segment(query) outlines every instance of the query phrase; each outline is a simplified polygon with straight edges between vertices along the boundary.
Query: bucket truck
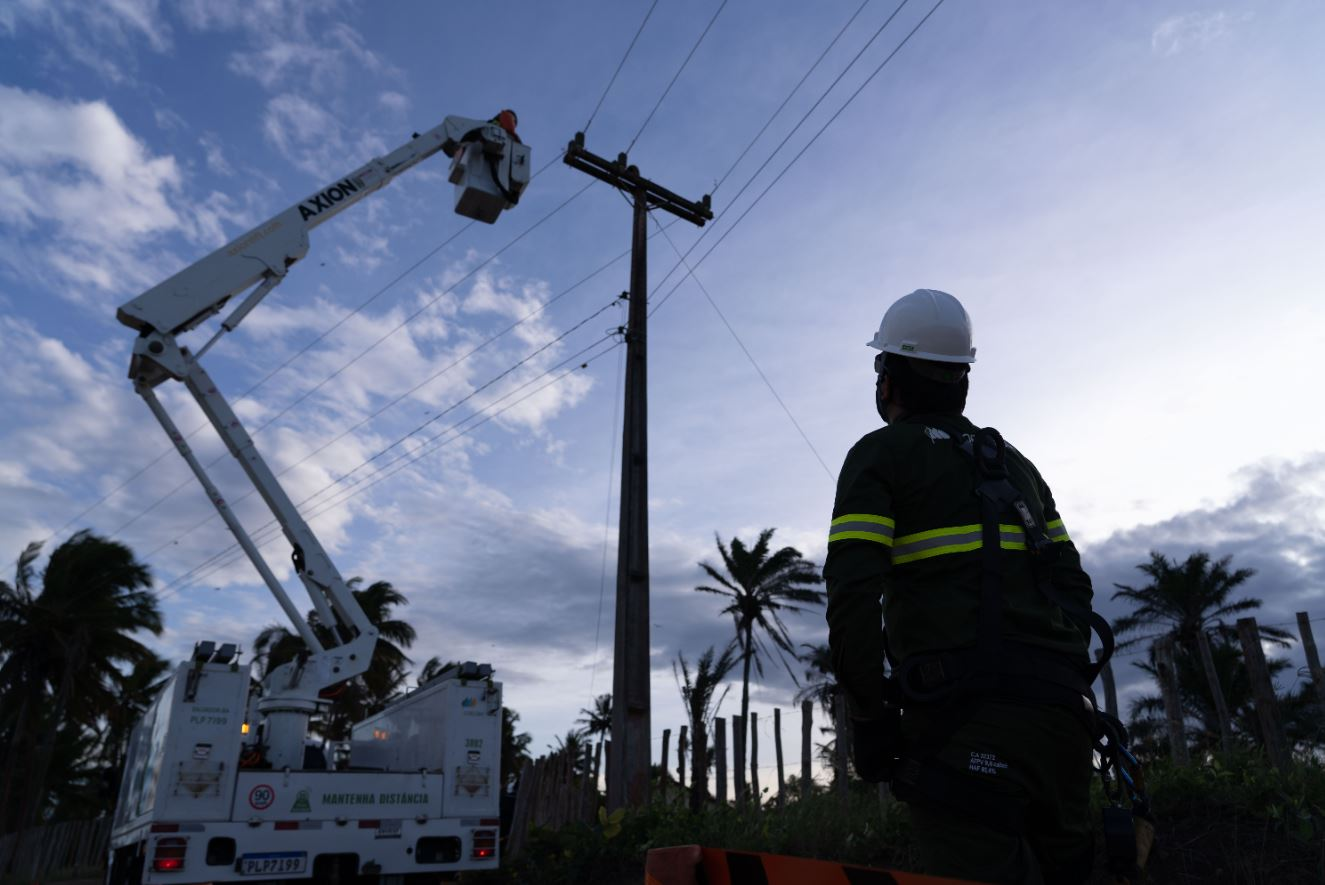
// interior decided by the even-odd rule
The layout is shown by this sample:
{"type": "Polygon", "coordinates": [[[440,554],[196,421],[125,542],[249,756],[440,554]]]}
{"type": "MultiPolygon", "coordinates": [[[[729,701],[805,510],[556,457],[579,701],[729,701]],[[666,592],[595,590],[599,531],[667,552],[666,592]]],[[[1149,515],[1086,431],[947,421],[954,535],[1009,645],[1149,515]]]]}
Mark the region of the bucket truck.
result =
{"type": "Polygon", "coordinates": [[[116,318],[138,332],[128,375],[303,641],[306,650],[255,685],[233,642],[199,641],[190,659],[180,663],[133,732],[112,825],[106,881],[112,885],[286,880],[428,882],[459,870],[496,868],[499,824],[501,689],[487,664],[459,664],[354,729],[348,749],[331,762],[307,740],[310,718],[329,708],[328,691],[363,674],[372,662],[378,632],[199,360],[223,335],[234,330],[308,252],[310,232],[440,150],[449,157],[457,213],[488,223],[516,203],[530,180],[530,150],[516,137],[514,112],[504,111],[490,121],[448,116],[441,124],[330,183],[119,308],[116,318]],[[307,591],[319,630],[297,607],[158,398],[156,388],[169,380],[183,383],[282,528],[297,577],[307,591]],[[207,342],[194,352],[178,338],[223,311],[233,298],[236,303],[207,342]]]}

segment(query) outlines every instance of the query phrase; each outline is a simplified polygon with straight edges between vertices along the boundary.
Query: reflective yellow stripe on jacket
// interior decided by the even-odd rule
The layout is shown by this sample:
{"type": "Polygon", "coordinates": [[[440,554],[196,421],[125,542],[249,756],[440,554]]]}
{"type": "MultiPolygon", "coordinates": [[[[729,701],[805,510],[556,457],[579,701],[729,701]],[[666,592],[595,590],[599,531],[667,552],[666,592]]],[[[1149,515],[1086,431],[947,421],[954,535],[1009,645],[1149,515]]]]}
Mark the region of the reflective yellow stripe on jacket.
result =
{"type": "MultiPolygon", "coordinates": [[[[898,537],[892,543],[892,561],[895,566],[943,555],[979,550],[983,546],[982,527],[978,524],[940,528],[898,537]]],[[[1026,550],[1026,542],[1023,527],[1000,523],[1000,548],[1010,550],[1026,550]]],[[[1070,540],[1061,520],[1053,520],[1046,526],[1046,534],[1053,542],[1064,542],[1070,540]]]]}
{"type": "Polygon", "coordinates": [[[888,547],[893,547],[894,520],[888,517],[870,514],[846,514],[833,520],[830,525],[829,542],[849,540],[863,540],[875,542],[888,547]]]}

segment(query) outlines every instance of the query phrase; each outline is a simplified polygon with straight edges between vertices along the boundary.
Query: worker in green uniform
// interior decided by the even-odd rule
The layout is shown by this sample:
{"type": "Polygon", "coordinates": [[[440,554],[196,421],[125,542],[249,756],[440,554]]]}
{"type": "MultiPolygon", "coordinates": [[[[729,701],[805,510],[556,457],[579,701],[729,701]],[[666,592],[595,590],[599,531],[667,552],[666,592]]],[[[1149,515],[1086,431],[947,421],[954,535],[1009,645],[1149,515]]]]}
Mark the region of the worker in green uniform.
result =
{"type": "Polygon", "coordinates": [[[945,292],[921,289],[891,305],[874,340],[877,408],[886,425],[866,435],[848,452],[838,483],[824,571],[833,667],[849,707],[857,772],[868,781],[890,780],[895,793],[908,802],[925,873],[990,882],[1079,883],[1090,875],[1095,850],[1088,806],[1094,712],[1088,642],[1098,616],[1089,611],[1092,589],[1048,487],[1033,464],[992,430],[981,430],[964,416],[970,366],[975,360],[970,318],[958,300],[945,292]]]}

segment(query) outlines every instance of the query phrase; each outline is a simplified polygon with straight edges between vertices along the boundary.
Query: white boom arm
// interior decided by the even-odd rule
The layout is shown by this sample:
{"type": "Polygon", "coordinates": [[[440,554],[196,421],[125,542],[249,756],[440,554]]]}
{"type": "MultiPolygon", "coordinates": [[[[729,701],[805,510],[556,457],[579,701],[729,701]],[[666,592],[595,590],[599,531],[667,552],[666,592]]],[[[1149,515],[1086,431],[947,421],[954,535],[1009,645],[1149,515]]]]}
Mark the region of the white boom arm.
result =
{"type": "Polygon", "coordinates": [[[129,371],[134,385],[203,486],[217,510],[308,647],[310,655],[276,669],[267,677],[259,710],[266,716],[268,758],[275,767],[300,768],[308,717],[324,705],[318,691],[362,674],[370,664],[378,633],[199,360],[221,335],[234,330],[255,305],[283,280],[289,267],[308,253],[308,232],[439,150],[453,158],[449,180],[456,185],[456,212],[489,223],[517,201],[530,179],[530,151],[514,136],[514,112],[504,111],[492,122],[451,116],[440,125],[311,195],[119,308],[116,318],[139,331],[129,371]],[[333,643],[327,648],[290,598],[156,396],[155,387],[169,378],[183,382],[280,524],[291,549],[294,567],[333,643]],[[222,323],[220,329],[195,356],[175,338],[220,312],[230,298],[252,286],[252,290],[222,323]]]}

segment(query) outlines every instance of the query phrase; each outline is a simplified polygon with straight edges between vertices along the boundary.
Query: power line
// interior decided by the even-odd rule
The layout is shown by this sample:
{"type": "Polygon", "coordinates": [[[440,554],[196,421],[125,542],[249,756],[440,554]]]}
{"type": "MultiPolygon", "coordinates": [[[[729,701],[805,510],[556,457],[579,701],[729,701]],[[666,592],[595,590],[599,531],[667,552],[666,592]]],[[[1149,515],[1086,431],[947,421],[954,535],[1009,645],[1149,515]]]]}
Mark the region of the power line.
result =
{"type": "MultiPolygon", "coordinates": [[[[729,213],[739,199],[790,140],[801,128],[824,100],[828,97],[838,84],[854,67],[866,51],[870,48],[907,4],[910,0],[902,0],[898,5],[843,68],[769,154],[759,166],[746,180],[736,194],[719,214],[713,225],[708,226],[686,251],[684,258],[688,256],[708,235],[716,226],[719,221],[729,213]]],[[[655,288],[655,292],[660,289],[680,265],[679,261],[663,278],[655,288]]],[[[666,301],[678,286],[674,286],[662,300],[666,301]]],[[[724,176],[724,178],[735,169],[735,163],[724,176]]],[[[794,95],[795,90],[788,94],[787,101],[794,95]]],[[[776,116],[776,112],[769,120],[770,125],[776,116]]],[[[661,306],[660,304],[654,307],[654,313],[661,306]]],[[[840,38],[840,32],[833,42],[840,38]]],[[[742,219],[738,218],[733,227],[742,219]]],[[[747,150],[754,145],[752,141],[747,150]]]]}
{"type": "MultiPolygon", "coordinates": [[[[338,506],[418,461],[425,455],[467,434],[513,407],[535,395],[573,372],[574,368],[555,378],[501,409],[491,413],[495,406],[577,359],[597,345],[612,337],[608,334],[540,374],[504,394],[477,411],[440,432],[411,453],[405,453],[380,466],[372,477],[356,480],[349,488],[342,490],[338,499],[320,503],[321,508],[308,516],[310,520],[338,506]],[[468,427],[462,426],[477,417],[486,416],[468,427]],[[445,434],[455,432],[454,436],[445,439],[445,434]],[[387,469],[399,464],[395,469],[387,469]]],[[[235,551],[238,545],[232,544],[173,581],[171,585],[177,585],[222,557],[235,551]]],[[[281,535],[276,519],[271,519],[253,533],[255,537],[266,533],[261,542],[263,546],[281,535]]],[[[343,481],[341,477],[304,498],[297,506],[302,506],[343,481]]],[[[220,568],[243,559],[241,554],[218,566],[220,568]]],[[[583,368],[602,354],[596,354],[578,367],[583,368]]],[[[206,574],[214,572],[217,568],[212,568],[206,574]]]]}
{"type": "MultiPolygon", "coordinates": [[[[586,283],[630,254],[630,249],[626,249],[558,293],[536,308],[488,338],[442,370],[430,377],[435,379],[524,323],[545,311],[551,305],[586,283]]],[[[144,560],[150,560],[152,556],[171,546],[215,517],[215,513],[211,513],[200,522],[150,551],[144,556],[144,560]]],[[[190,477],[181,482],[169,492],[149,505],[148,510],[160,505],[165,500],[193,483],[193,478],[190,477]]],[[[215,466],[225,459],[224,452],[205,466],[210,468],[215,466]]],[[[345,435],[343,434],[322,446],[316,451],[320,451],[345,435]]],[[[663,230],[672,225],[673,221],[663,226],[663,230]]],[[[655,236],[662,231],[655,231],[650,237],[655,236]]],[[[252,494],[251,490],[242,497],[247,497],[252,494]]],[[[581,321],[576,328],[583,325],[585,321],[581,321]]]]}
{"type": "MultiPolygon", "coordinates": [[[[330,511],[419,461],[426,455],[464,436],[559,382],[575,372],[584,369],[607,353],[621,345],[617,342],[585,359],[577,366],[573,366],[500,409],[491,412],[492,407],[545,377],[579,357],[595,346],[614,337],[609,334],[536,377],[427,440],[416,451],[398,457],[387,463],[369,480],[361,480],[335,500],[324,503],[306,518],[310,521],[330,511]],[[466,428],[461,426],[477,417],[482,418],[466,428]],[[445,436],[454,431],[454,436],[445,436]]],[[[180,592],[203,578],[243,559],[243,553],[200,573],[205,566],[199,566],[172,582],[159,596],[163,599],[180,592]]],[[[281,530],[268,531],[276,525],[273,520],[254,532],[255,542],[261,547],[281,537],[281,530]],[[258,541],[257,536],[266,531],[268,536],[258,541]]],[[[232,545],[208,559],[213,562],[235,550],[238,545],[232,545]]],[[[325,487],[304,500],[309,500],[329,487],[325,487]]]]}
{"type": "Polygon", "coordinates": [[[618,364],[613,397],[613,414],[610,434],[608,478],[604,522],[604,535],[600,581],[600,591],[597,611],[593,660],[591,671],[590,694],[590,706],[593,702],[600,645],[601,627],[606,584],[607,565],[615,473],[617,436],[616,431],[620,415],[621,391],[625,350],[618,350],[618,364]]]}
{"type": "MultiPolygon", "coordinates": [[[[598,275],[630,254],[630,250],[626,249],[612,258],[536,308],[512,323],[504,329],[496,333],[474,348],[459,361],[448,366],[448,370],[494,341],[541,313],[552,304],[598,275]]],[[[216,513],[210,513],[186,530],[154,548],[142,557],[143,562],[150,561],[153,556],[174,545],[197,529],[214,519],[216,513]]],[[[192,483],[192,478],[185,480],[173,489],[166,497],[177,492],[192,483]]],[[[208,463],[207,467],[212,467],[224,459],[224,453],[208,463]]],[[[215,554],[199,566],[195,566],[191,571],[206,565],[209,561],[223,554],[215,554]]],[[[159,505],[165,498],[155,501],[149,508],[159,505]]],[[[253,492],[249,491],[238,500],[249,497],[253,492]]],[[[663,230],[672,225],[673,221],[663,226],[663,230]]],[[[656,236],[660,231],[655,231],[650,237],[656,236]]],[[[338,479],[343,480],[345,476],[338,479]]]]}
{"type": "Polygon", "coordinates": [[[723,0],[693,45],[655,104],[626,148],[626,154],[630,151],[644,131],[682,73],[727,4],[728,0],[723,0]]]}
{"type": "MultiPolygon", "coordinates": [[[[323,492],[345,482],[362,468],[372,463],[397,446],[401,445],[416,433],[445,416],[480,394],[545,351],[559,343],[616,303],[614,299],[555,338],[539,347],[459,400],[415,427],[313,494],[300,501],[298,506],[302,506],[321,496],[323,492]]],[[[148,558],[163,549],[172,545],[215,519],[217,515],[214,511],[170,541],[150,552],[148,558]]],[[[365,421],[344,432],[320,448],[289,465],[275,475],[280,478],[302,464],[334,442],[361,426],[365,421]]],[[[256,493],[256,489],[250,489],[230,503],[237,505],[256,493]]],[[[264,527],[275,524],[272,519],[264,527]]]]}
{"type": "MultiPolygon", "coordinates": [[[[899,43],[855,90],[830,118],[805,144],[724,232],[719,238],[694,264],[691,269],[698,268],[781,179],[804,154],[887,65],[929,19],[943,4],[944,0],[938,0],[930,9],[899,43]]],[[[684,281],[684,276],[654,308],[651,313],[656,313],[684,281]]],[[[686,254],[694,249],[693,244],[686,254]]]]}
{"type": "MultiPolygon", "coordinates": [[[[688,274],[695,282],[712,308],[744,354],[805,443],[809,448],[831,481],[836,482],[836,476],[828,466],[771,382],[706,288],[691,268],[686,264],[688,274]]],[[[685,259],[670,236],[664,232],[665,238],[679,257],[680,262],[685,264],[685,259]]]]}
{"type": "MultiPolygon", "coordinates": [[[[462,284],[476,275],[479,271],[567,206],[586,191],[592,182],[580,189],[470,270],[453,284],[436,295],[341,366],[267,419],[253,431],[254,436],[263,431],[355,364],[462,284]]],[[[165,494],[151,503],[147,507],[113,530],[113,534],[119,533],[193,482],[192,478],[186,478],[165,494]]],[[[214,466],[225,458],[224,452],[206,466],[214,466]]]]}
{"type": "MultiPolygon", "coordinates": [[[[470,221],[430,250],[327,329],[318,335],[241,394],[241,399],[250,395],[303,354],[396,285],[411,273],[472,227],[476,222],[470,221]]],[[[169,447],[162,450],[148,463],[60,526],[39,543],[44,545],[120,492],[134,484],[144,474],[174,452],[174,447],[169,447]]],[[[560,153],[533,174],[530,181],[536,178],[559,161],[560,153]]],[[[190,439],[208,425],[204,421],[185,434],[184,439],[190,439]]],[[[148,511],[144,512],[113,530],[112,534],[116,534],[134,522],[148,511]]],[[[190,480],[176,487],[167,496],[172,495],[185,485],[189,484],[190,480]]],[[[160,504],[160,500],[147,507],[149,511],[160,504]]],[[[268,425],[264,424],[255,433],[268,425]]]]}
{"type": "Polygon", "coordinates": [[[586,134],[598,112],[616,80],[654,10],[658,4],[658,0],[654,0],[640,24],[598,101],[583,129],[586,134]]]}
{"type": "Polygon", "coordinates": [[[814,62],[806,71],[781,103],[714,186],[712,193],[715,195],[725,181],[762,136],[800,88],[808,79],[871,0],[864,0],[833,38],[814,62]]]}

